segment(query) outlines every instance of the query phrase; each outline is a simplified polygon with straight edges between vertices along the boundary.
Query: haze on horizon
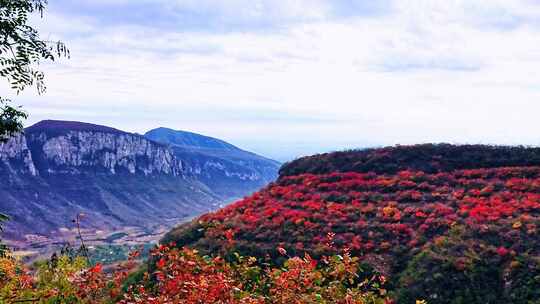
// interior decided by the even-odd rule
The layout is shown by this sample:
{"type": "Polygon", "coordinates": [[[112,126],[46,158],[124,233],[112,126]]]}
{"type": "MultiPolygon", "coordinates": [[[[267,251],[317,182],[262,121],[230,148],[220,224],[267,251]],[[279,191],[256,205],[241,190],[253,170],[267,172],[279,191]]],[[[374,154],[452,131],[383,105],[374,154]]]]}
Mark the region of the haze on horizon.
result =
{"type": "Polygon", "coordinates": [[[28,125],[44,119],[74,120],[102,124],[129,131],[142,133],[159,126],[191,131],[223,139],[241,147],[281,161],[308,154],[359,147],[430,142],[514,144],[536,145],[540,143],[540,135],[537,116],[540,111],[540,2],[533,0],[471,0],[467,1],[373,0],[224,1],[206,0],[51,0],[43,20],[34,20],[43,36],[65,41],[71,49],[72,59],[43,65],[49,92],[39,97],[31,89],[16,97],[4,82],[0,84],[1,94],[24,106],[30,114],[28,125]]]}

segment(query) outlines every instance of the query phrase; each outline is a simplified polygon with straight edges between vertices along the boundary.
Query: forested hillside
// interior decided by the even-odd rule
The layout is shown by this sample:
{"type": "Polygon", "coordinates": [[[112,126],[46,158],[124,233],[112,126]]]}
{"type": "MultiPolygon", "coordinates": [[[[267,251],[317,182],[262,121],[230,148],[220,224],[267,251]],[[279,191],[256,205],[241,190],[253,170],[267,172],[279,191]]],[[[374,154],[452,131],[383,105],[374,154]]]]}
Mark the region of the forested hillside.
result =
{"type": "Polygon", "coordinates": [[[205,215],[170,232],[163,241],[175,241],[177,246],[191,246],[205,253],[228,256],[233,252],[265,258],[270,257],[275,264],[282,260],[273,248],[281,246],[294,255],[310,254],[315,257],[331,254],[337,249],[328,246],[327,236],[332,234],[336,248],[346,248],[378,271],[391,278],[392,293],[400,303],[414,303],[414,299],[425,299],[432,303],[535,303],[540,300],[540,239],[537,232],[540,222],[540,169],[535,158],[539,149],[479,146],[422,145],[409,147],[397,147],[354,152],[342,152],[302,159],[283,167],[279,180],[261,191],[222,210],[205,215]]]}

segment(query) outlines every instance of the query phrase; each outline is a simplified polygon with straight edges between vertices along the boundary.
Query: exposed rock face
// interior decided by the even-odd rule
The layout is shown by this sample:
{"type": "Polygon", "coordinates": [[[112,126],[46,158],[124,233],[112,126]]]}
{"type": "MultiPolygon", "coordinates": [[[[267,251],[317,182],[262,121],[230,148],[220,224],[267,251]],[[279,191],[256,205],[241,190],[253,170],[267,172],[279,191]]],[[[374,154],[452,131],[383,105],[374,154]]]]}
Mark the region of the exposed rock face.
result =
{"type": "Polygon", "coordinates": [[[52,168],[65,168],[70,170],[74,173],[79,173],[78,168],[92,167],[97,170],[104,169],[115,175],[118,171],[126,171],[132,174],[141,173],[146,175],[153,174],[164,174],[178,176],[183,173],[182,163],[174,157],[171,150],[148,140],[141,136],[130,134],[118,134],[94,132],[71,131],[64,135],[52,138],[48,138],[46,133],[29,134],[30,141],[37,143],[42,142],[43,157],[47,164],[50,173],[54,172],[52,168]]]}
{"type": "Polygon", "coordinates": [[[32,155],[27,145],[26,138],[25,136],[20,135],[10,139],[5,143],[0,145],[0,167],[3,171],[15,173],[28,174],[35,176],[39,173],[38,172],[33,162],[32,155]]]}

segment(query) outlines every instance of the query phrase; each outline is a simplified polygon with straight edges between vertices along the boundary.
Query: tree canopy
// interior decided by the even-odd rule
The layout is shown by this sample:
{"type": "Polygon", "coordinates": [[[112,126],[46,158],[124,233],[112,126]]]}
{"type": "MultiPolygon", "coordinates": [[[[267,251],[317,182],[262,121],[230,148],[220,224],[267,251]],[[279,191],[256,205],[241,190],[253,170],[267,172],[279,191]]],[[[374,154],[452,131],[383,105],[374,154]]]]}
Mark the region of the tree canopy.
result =
{"type": "Polygon", "coordinates": [[[23,127],[23,120],[27,118],[27,113],[21,110],[20,107],[13,107],[8,104],[10,101],[1,97],[0,98],[0,143],[7,141],[11,137],[18,133],[23,127]]]}
{"type": "MultiPolygon", "coordinates": [[[[36,29],[29,24],[29,18],[31,14],[38,14],[42,17],[47,4],[47,0],[0,0],[0,77],[5,79],[13,90],[18,94],[28,87],[36,87],[38,94],[43,94],[46,90],[44,73],[39,68],[41,61],[54,61],[60,57],[70,57],[69,50],[63,42],[43,40],[36,29]]],[[[22,121],[27,118],[27,114],[18,107],[10,106],[10,99],[0,98],[0,143],[23,129],[22,121]]]]}

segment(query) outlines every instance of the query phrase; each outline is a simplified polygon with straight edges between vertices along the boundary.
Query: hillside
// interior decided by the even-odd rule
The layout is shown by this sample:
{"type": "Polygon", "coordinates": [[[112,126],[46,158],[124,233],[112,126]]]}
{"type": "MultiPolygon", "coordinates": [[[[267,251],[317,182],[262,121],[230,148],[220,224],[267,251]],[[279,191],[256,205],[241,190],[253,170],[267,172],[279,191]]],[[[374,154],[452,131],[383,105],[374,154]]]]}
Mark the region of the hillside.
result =
{"type": "Polygon", "coordinates": [[[275,248],[282,246],[292,255],[301,255],[305,252],[317,257],[333,251],[328,245],[330,235],[337,248],[349,248],[367,264],[391,278],[391,291],[400,303],[414,303],[414,299],[426,299],[430,303],[538,303],[540,299],[540,239],[538,228],[540,224],[540,169],[537,148],[475,146],[421,145],[332,153],[301,159],[284,166],[278,181],[249,197],[214,213],[207,214],[170,232],[162,241],[175,242],[177,246],[189,245],[207,253],[229,255],[234,251],[263,258],[270,256],[274,262],[281,262],[275,248]]]}
{"type": "Polygon", "coordinates": [[[276,179],[280,164],[277,162],[243,150],[222,140],[185,131],[179,131],[166,128],[157,128],[146,133],[145,137],[154,141],[168,145],[176,157],[184,161],[192,174],[215,193],[226,200],[241,198],[258,190],[276,179]]]}
{"type": "Polygon", "coordinates": [[[19,244],[41,246],[69,241],[74,233],[72,220],[80,213],[84,213],[83,228],[89,239],[103,239],[116,232],[129,230],[130,238],[141,238],[168,230],[181,221],[217,208],[233,198],[241,197],[263,186],[277,176],[277,163],[238,149],[214,138],[206,143],[221,143],[213,146],[193,140],[206,137],[190,133],[191,141],[187,141],[180,147],[158,142],[144,136],[126,132],[105,126],[79,122],[46,120],[38,123],[26,129],[24,134],[11,139],[0,147],[0,211],[9,215],[11,219],[6,226],[4,237],[19,244]],[[213,158],[207,150],[219,155],[213,158]]]}
{"type": "Polygon", "coordinates": [[[184,147],[188,149],[192,149],[196,148],[201,149],[209,149],[219,151],[239,151],[241,150],[233,145],[219,139],[185,131],[175,130],[162,127],[148,131],[145,136],[155,141],[169,144],[180,147],[184,147]]]}
{"type": "Polygon", "coordinates": [[[295,175],[305,173],[311,173],[316,174],[338,172],[353,172],[396,173],[403,170],[409,170],[422,171],[427,173],[446,172],[454,170],[522,166],[540,166],[540,147],[508,146],[468,145],[434,144],[420,144],[422,145],[400,146],[346,151],[322,154],[300,158],[284,165],[280,170],[280,176],[295,175]]]}

